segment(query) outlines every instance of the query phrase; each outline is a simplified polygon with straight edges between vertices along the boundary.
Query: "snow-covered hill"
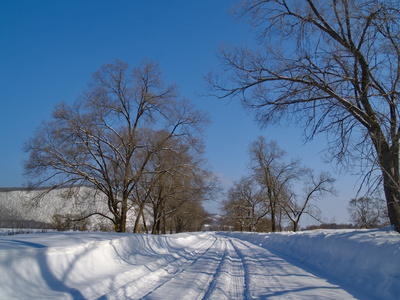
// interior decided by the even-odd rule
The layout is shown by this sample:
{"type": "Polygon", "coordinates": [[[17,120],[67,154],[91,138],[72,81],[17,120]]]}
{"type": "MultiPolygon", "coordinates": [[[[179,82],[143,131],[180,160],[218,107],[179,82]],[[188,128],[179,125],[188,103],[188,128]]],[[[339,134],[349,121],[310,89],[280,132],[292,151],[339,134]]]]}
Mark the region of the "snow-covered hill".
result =
{"type": "MultiPolygon", "coordinates": [[[[38,196],[44,193],[46,189],[41,189],[30,191],[26,189],[16,188],[12,188],[6,189],[4,188],[0,190],[0,210],[1,222],[0,227],[10,226],[17,227],[30,227],[43,228],[54,227],[57,216],[66,215],[74,215],[78,216],[96,210],[100,211],[107,214],[106,203],[103,196],[88,188],[82,188],[75,194],[69,195],[67,189],[57,189],[45,194],[39,201],[38,196]]],[[[102,218],[94,217],[88,223],[88,229],[100,229],[104,226],[102,218]]]]}
{"type": "Polygon", "coordinates": [[[0,299],[175,299],[315,299],[400,299],[400,235],[388,228],[381,230],[324,230],[294,233],[283,233],[267,234],[214,232],[157,236],[151,235],[104,233],[46,233],[0,237],[0,299]]]}
{"type": "MultiPolygon", "coordinates": [[[[56,228],[61,227],[65,224],[59,224],[64,220],[59,217],[67,215],[78,218],[79,216],[88,215],[93,212],[99,212],[112,218],[107,206],[107,201],[104,195],[90,188],[85,187],[81,187],[76,193],[70,194],[67,189],[62,188],[56,189],[44,194],[42,198],[38,199],[38,196],[44,193],[46,189],[40,189],[31,191],[21,188],[4,188],[0,189],[0,227],[12,227],[17,228],[21,227],[36,228],[56,228]]],[[[96,215],[79,223],[70,225],[79,229],[83,227],[89,230],[112,230],[112,223],[104,218],[96,215]]],[[[127,225],[128,230],[132,230],[135,219],[134,209],[132,208],[128,215],[127,225]]]]}

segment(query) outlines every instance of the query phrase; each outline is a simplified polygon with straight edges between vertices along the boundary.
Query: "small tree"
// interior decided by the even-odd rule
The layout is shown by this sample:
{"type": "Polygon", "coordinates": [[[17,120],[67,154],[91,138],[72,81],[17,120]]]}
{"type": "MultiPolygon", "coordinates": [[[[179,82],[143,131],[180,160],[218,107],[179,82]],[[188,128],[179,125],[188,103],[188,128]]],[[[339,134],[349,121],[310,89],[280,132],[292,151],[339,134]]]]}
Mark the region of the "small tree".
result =
{"type": "Polygon", "coordinates": [[[303,169],[302,174],[303,172],[302,180],[304,184],[303,194],[299,195],[294,193],[287,201],[281,203],[282,208],[285,212],[288,217],[291,221],[293,225],[293,231],[297,231],[301,216],[304,214],[307,214],[315,219],[316,210],[318,210],[312,202],[317,200],[326,194],[333,194],[334,192],[332,184],[336,181],[334,180],[329,173],[323,172],[318,176],[315,176],[314,172],[310,169],[303,169]]]}
{"type": "Polygon", "coordinates": [[[362,228],[375,228],[386,225],[388,221],[387,215],[387,211],[385,205],[385,201],[379,198],[362,197],[358,198],[354,198],[350,200],[347,208],[350,215],[352,221],[357,227],[362,228]]]}

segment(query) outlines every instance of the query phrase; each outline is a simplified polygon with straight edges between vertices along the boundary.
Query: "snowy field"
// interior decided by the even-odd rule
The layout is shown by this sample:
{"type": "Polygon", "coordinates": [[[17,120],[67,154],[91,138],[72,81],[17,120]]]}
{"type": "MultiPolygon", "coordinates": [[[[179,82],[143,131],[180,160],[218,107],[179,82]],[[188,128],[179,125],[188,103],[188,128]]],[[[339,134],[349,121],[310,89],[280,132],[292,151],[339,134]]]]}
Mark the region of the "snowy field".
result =
{"type": "Polygon", "coordinates": [[[158,236],[133,234],[67,232],[63,233],[38,233],[0,237],[0,299],[192,299],[400,299],[400,235],[387,228],[382,230],[323,230],[293,233],[266,234],[209,232],[158,236]]]}

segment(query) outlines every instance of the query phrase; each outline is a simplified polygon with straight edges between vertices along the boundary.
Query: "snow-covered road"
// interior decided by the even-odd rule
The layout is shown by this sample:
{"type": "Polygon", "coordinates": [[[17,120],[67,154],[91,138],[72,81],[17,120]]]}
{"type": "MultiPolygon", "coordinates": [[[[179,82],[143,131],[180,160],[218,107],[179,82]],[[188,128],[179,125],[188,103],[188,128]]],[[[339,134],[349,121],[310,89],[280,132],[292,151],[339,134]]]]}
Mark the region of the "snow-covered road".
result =
{"type": "Polygon", "coordinates": [[[326,280],[317,277],[289,263],[279,257],[264,249],[244,241],[229,237],[207,234],[186,248],[179,249],[174,247],[169,251],[173,258],[162,262],[149,270],[151,271],[139,280],[145,284],[139,284],[137,280],[130,281],[119,289],[108,293],[108,298],[163,299],[263,299],[269,298],[304,299],[317,298],[321,299],[321,295],[327,299],[352,299],[350,295],[339,287],[328,283],[326,280]]]}
{"type": "Polygon", "coordinates": [[[364,298],[361,293],[346,290],[339,284],[305,270],[300,262],[284,258],[244,239],[220,233],[207,233],[181,234],[160,236],[144,235],[100,233],[47,233],[1,237],[0,242],[0,299],[146,299],[331,299],[345,299],[364,298]]]}

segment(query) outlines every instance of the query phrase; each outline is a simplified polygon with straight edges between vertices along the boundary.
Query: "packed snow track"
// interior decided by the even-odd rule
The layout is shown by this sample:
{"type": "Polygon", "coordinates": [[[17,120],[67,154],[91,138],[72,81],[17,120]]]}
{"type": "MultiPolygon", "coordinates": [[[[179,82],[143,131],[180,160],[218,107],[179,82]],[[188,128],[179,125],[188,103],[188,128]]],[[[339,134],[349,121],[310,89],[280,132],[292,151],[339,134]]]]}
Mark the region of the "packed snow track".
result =
{"type": "Polygon", "coordinates": [[[49,233],[1,237],[0,242],[0,299],[175,299],[351,299],[355,299],[356,295],[346,290],[336,283],[326,278],[322,278],[302,268],[300,264],[284,258],[246,240],[219,233],[203,233],[156,236],[148,235],[93,233],[49,233]]]}

